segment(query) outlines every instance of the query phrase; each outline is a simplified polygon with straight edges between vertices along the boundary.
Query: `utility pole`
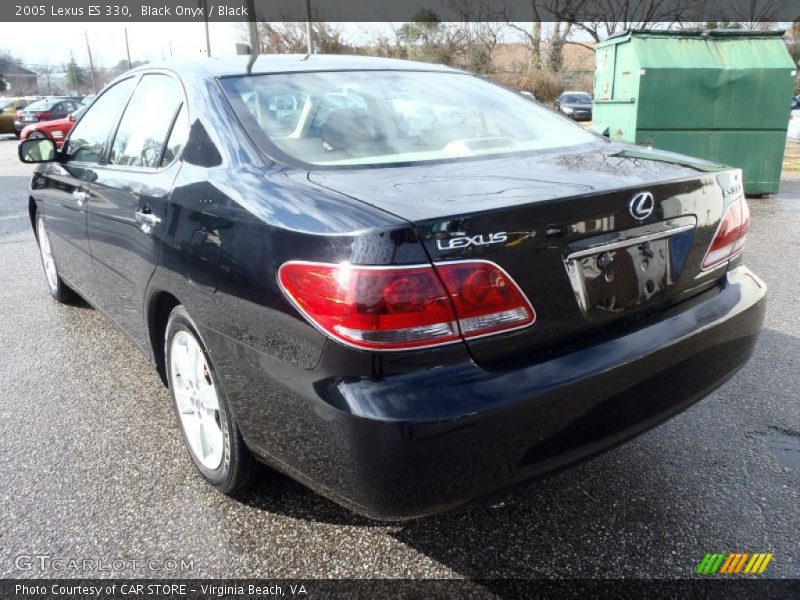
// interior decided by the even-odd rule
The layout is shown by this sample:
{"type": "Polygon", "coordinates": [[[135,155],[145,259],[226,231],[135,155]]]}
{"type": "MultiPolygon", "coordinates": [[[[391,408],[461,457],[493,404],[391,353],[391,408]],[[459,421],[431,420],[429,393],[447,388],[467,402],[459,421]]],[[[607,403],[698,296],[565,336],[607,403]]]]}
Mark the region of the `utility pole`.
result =
{"type": "Polygon", "coordinates": [[[127,59],[128,67],[130,70],[132,67],[132,62],[131,62],[129,45],[127,27],[124,28],[125,43],[127,59]]]}
{"type": "Polygon", "coordinates": [[[310,0],[306,0],[306,7],[307,17],[306,26],[307,48],[307,52],[309,55],[314,53],[313,33],[312,20],[311,8],[311,4],[310,0]]]}
{"type": "Polygon", "coordinates": [[[88,32],[89,31],[85,30],[85,37],[88,54],[89,58],[92,83],[93,90],[96,95],[97,93],[97,88],[93,63],[93,60],[88,38],[88,32]]]}

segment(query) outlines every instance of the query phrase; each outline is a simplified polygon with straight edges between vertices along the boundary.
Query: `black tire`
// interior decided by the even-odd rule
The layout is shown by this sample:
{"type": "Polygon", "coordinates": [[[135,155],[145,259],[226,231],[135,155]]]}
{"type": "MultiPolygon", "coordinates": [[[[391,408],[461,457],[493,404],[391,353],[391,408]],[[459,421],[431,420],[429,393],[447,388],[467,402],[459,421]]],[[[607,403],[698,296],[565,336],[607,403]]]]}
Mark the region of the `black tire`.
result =
{"type": "Polygon", "coordinates": [[[252,480],[254,471],[254,461],[244,442],[229,403],[224,389],[219,380],[209,353],[187,311],[180,305],[172,310],[167,323],[165,339],[165,366],[174,412],[185,446],[197,469],[209,484],[223,494],[232,495],[246,488],[252,480]],[[219,467],[212,470],[204,466],[192,450],[180,416],[173,379],[172,358],[172,340],[181,331],[188,332],[197,342],[204,353],[211,381],[215,388],[219,406],[219,425],[223,432],[223,457],[219,467]]]}
{"type": "Polygon", "coordinates": [[[49,236],[47,232],[43,217],[37,211],[35,220],[36,224],[35,234],[40,251],[40,257],[45,272],[45,276],[50,294],[58,303],[66,303],[74,296],[74,292],[65,284],[58,271],[57,261],[49,244],[49,236]],[[55,279],[53,283],[47,273],[48,268],[46,263],[45,252],[43,249],[41,237],[42,231],[47,238],[47,247],[50,247],[50,255],[52,259],[55,272],[55,279]]]}
{"type": "Polygon", "coordinates": [[[34,131],[29,134],[27,139],[45,139],[49,137],[44,133],[40,131],[34,131]]]}
{"type": "Polygon", "coordinates": [[[19,139],[21,135],[21,132],[15,130],[14,133],[16,139],[19,139]]]}

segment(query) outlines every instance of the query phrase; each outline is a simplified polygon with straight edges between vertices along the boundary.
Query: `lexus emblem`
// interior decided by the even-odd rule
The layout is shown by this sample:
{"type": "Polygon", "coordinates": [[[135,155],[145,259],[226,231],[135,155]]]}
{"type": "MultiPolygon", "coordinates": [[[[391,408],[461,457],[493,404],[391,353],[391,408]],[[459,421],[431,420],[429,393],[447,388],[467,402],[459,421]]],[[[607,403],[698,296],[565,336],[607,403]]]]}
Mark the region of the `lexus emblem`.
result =
{"type": "Polygon", "coordinates": [[[649,192],[639,192],[632,197],[629,202],[629,211],[632,217],[640,221],[649,217],[654,212],[654,196],[649,192]]]}

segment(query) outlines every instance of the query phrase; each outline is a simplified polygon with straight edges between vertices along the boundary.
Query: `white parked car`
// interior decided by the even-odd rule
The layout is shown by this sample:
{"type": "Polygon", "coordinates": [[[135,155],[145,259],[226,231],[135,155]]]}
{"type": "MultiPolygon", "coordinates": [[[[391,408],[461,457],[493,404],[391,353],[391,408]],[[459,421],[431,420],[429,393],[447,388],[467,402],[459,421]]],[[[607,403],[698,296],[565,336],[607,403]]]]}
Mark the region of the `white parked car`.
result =
{"type": "Polygon", "coordinates": [[[791,111],[789,119],[789,123],[787,131],[787,137],[796,141],[800,141],[800,109],[795,109],[791,111]]]}

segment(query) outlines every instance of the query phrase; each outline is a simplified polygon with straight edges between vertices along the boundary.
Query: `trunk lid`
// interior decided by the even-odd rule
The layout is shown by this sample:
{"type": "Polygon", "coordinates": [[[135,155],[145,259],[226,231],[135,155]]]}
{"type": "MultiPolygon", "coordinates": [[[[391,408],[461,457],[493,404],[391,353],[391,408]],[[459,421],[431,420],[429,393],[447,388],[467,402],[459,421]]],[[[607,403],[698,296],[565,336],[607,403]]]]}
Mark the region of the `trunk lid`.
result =
{"type": "Polygon", "coordinates": [[[404,167],[314,172],[308,174],[310,181],[382,209],[413,223],[433,262],[473,259],[492,261],[504,269],[524,291],[536,311],[536,322],[526,329],[466,342],[476,361],[489,361],[546,349],[665,308],[712,287],[725,271],[721,267],[703,274],[700,266],[725,208],[742,187],[737,172],[721,166],[673,154],[614,144],[600,144],[576,152],[404,167]]]}

